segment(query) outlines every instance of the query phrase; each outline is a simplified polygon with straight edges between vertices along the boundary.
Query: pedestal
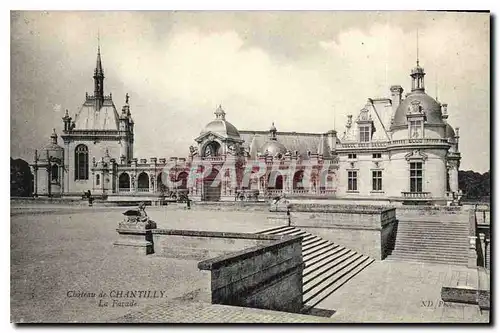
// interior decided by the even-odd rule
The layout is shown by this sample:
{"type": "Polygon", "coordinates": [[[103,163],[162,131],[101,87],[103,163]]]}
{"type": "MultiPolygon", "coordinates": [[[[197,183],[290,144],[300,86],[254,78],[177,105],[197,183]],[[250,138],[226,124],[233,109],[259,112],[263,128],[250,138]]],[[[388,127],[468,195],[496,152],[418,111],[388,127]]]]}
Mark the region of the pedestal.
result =
{"type": "Polygon", "coordinates": [[[124,221],[119,223],[117,230],[119,238],[113,243],[113,247],[122,249],[125,253],[146,255],[154,253],[154,244],[151,230],[156,228],[156,223],[151,220],[144,222],[130,222],[124,221]]]}

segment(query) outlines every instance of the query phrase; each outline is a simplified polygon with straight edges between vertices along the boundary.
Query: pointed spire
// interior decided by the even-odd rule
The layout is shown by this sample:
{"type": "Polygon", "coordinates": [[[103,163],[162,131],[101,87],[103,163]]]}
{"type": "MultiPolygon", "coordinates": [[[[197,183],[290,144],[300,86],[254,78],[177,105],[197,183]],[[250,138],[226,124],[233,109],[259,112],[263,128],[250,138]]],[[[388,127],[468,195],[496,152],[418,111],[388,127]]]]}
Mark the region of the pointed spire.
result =
{"type": "Polygon", "coordinates": [[[97,54],[96,67],[94,71],[94,91],[95,105],[95,109],[98,110],[102,107],[104,99],[104,75],[102,65],[100,50],[100,36],[98,31],[98,47],[97,54]]]}
{"type": "Polygon", "coordinates": [[[418,36],[419,38],[418,33],[418,28],[417,26],[416,37],[416,63],[418,68],[419,66],[419,41],[418,36]]]}
{"type": "Polygon", "coordinates": [[[419,59],[419,43],[418,36],[419,38],[418,29],[417,27],[416,40],[416,46],[417,50],[416,61],[416,67],[411,70],[411,72],[410,76],[412,77],[412,87],[411,91],[425,91],[424,82],[424,78],[425,74],[424,70],[421,66],[420,68],[419,59]]]}
{"type": "Polygon", "coordinates": [[[103,71],[101,57],[100,50],[100,46],[98,46],[98,51],[97,55],[96,64],[95,73],[99,75],[103,75],[104,74],[103,71]]]}
{"type": "Polygon", "coordinates": [[[439,89],[438,84],[439,86],[438,79],[438,74],[436,70],[436,89],[435,87],[436,91],[435,93],[436,97],[436,101],[440,102],[439,101],[438,96],[438,87],[439,89]]]}

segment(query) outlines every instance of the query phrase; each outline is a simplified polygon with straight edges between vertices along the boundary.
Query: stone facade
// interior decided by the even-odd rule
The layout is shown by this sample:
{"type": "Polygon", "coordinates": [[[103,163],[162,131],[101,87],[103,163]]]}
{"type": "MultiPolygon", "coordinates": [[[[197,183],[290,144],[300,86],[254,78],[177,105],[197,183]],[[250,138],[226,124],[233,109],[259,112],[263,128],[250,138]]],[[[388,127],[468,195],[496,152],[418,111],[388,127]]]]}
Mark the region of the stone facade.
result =
{"type": "Polygon", "coordinates": [[[331,130],[324,133],[279,132],[273,123],[269,131],[251,130],[239,130],[226,119],[226,113],[220,105],[215,111],[215,117],[195,138],[186,158],[160,158],[138,159],[134,157],[134,127],[128,93],[120,114],[116,110],[111,94],[104,96],[104,78],[99,51],[94,74],[94,95],[86,94],[85,101],[73,120],[67,112],[64,118],[63,145],[58,147],[56,134],[51,135],[51,144],[36,154],[32,166],[35,172],[35,195],[62,196],[75,196],[87,191],[112,201],[127,200],[149,200],[154,202],[166,197],[177,198],[186,193],[192,200],[207,201],[259,200],[281,196],[338,199],[398,204],[457,204],[462,194],[458,186],[458,170],[460,166],[459,131],[448,123],[448,106],[434,99],[425,93],[424,79],[425,73],[418,63],[411,73],[412,89],[404,98],[403,89],[400,85],[390,86],[390,98],[368,98],[356,116],[349,115],[342,131],[331,130]]]}

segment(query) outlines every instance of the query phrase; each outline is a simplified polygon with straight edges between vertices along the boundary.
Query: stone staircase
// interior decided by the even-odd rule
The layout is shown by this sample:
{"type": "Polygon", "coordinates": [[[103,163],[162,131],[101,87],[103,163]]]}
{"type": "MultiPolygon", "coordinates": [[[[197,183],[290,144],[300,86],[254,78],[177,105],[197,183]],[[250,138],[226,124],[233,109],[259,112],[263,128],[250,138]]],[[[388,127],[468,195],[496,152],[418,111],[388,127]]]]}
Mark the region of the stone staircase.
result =
{"type": "Polygon", "coordinates": [[[273,235],[292,235],[303,236],[302,247],[302,253],[305,266],[303,273],[303,313],[308,313],[316,305],[343,285],[374,261],[374,259],[365,255],[356,252],[345,247],[311,234],[295,227],[289,227],[283,226],[262,231],[258,233],[273,235]]]}
{"type": "Polygon", "coordinates": [[[398,224],[396,239],[394,248],[386,260],[426,262],[459,265],[467,265],[468,259],[468,237],[469,233],[467,221],[435,221],[430,220],[426,221],[422,220],[400,220],[398,224]]]}

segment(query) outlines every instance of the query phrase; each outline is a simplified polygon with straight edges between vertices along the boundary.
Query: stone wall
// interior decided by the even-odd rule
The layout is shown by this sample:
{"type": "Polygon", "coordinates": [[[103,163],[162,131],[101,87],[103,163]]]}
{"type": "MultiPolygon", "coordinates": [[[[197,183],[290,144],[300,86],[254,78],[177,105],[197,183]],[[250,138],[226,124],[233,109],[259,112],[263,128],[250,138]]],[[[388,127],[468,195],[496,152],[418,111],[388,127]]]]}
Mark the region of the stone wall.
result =
{"type": "MultiPolygon", "coordinates": [[[[313,204],[290,204],[290,219],[291,225],[328,240],[379,260],[383,259],[393,247],[395,240],[397,224],[395,208],[384,206],[372,206],[368,205],[352,206],[322,204],[317,203],[313,204]]],[[[282,216],[284,212],[277,212],[276,216],[282,216]]]]}
{"type": "Polygon", "coordinates": [[[156,255],[172,258],[178,258],[196,260],[203,260],[234,252],[239,250],[267,244],[276,239],[276,236],[215,232],[205,231],[157,229],[153,231],[153,238],[154,248],[156,255]]]}
{"type": "Polygon", "coordinates": [[[212,303],[238,306],[242,306],[290,312],[299,312],[302,308],[302,276],[303,266],[301,241],[303,237],[288,236],[266,245],[259,246],[200,262],[198,266],[201,270],[211,270],[211,299],[212,303]]]}
{"type": "Polygon", "coordinates": [[[415,220],[424,218],[428,221],[436,220],[440,222],[445,221],[451,221],[464,220],[468,219],[468,211],[462,207],[450,206],[403,206],[397,208],[397,215],[396,213],[398,219],[415,220]]]}

